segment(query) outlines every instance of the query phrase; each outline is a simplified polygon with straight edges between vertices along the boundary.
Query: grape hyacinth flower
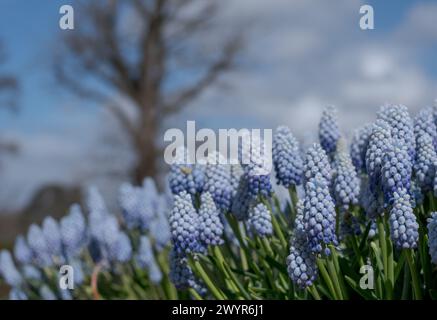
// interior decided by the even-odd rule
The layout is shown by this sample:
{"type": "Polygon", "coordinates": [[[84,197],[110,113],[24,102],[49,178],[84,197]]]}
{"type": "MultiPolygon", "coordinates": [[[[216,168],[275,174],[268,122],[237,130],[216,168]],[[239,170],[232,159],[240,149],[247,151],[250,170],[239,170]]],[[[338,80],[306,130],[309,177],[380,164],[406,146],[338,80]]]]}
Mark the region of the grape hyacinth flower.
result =
{"type": "Polygon", "coordinates": [[[414,132],[416,139],[426,133],[431,137],[435,150],[437,146],[437,128],[434,122],[433,117],[433,110],[429,106],[425,108],[421,109],[414,119],[414,132]]]}
{"type": "Polygon", "coordinates": [[[259,175],[251,173],[249,173],[248,175],[247,173],[248,188],[250,195],[253,197],[260,195],[267,197],[271,196],[272,188],[270,177],[270,175],[259,175]]]}
{"type": "Polygon", "coordinates": [[[153,179],[147,176],[143,181],[142,188],[138,188],[142,191],[137,195],[141,198],[138,199],[144,203],[139,212],[140,227],[142,231],[149,231],[151,222],[157,217],[157,212],[159,203],[158,202],[160,196],[158,192],[157,187],[153,179]]]}
{"type": "Polygon", "coordinates": [[[77,285],[79,285],[83,283],[85,279],[84,268],[83,269],[81,260],[77,259],[72,259],[69,263],[72,267],[74,271],[74,283],[77,285]]]}
{"type": "Polygon", "coordinates": [[[91,238],[90,247],[94,260],[98,261],[102,260],[106,263],[117,262],[124,262],[130,259],[132,252],[132,247],[129,239],[125,233],[121,230],[117,218],[109,213],[104,202],[97,190],[94,188],[89,191],[87,204],[90,212],[89,215],[89,229],[91,238]]]}
{"type": "Polygon", "coordinates": [[[428,134],[424,132],[420,132],[420,134],[417,138],[417,149],[416,160],[414,164],[414,170],[418,185],[423,191],[425,193],[432,191],[433,187],[437,161],[437,156],[436,152],[434,148],[432,137],[428,134]]]}
{"type": "Polygon", "coordinates": [[[21,267],[22,273],[24,278],[27,279],[41,280],[42,279],[42,275],[40,271],[35,267],[32,265],[25,265],[21,267]]]}
{"type": "Polygon", "coordinates": [[[43,232],[39,226],[34,224],[29,227],[27,238],[27,242],[32,252],[36,265],[40,267],[47,267],[52,265],[53,263],[45,237],[43,232]]]}
{"type": "Polygon", "coordinates": [[[150,234],[155,241],[155,246],[158,251],[161,251],[167,246],[171,239],[171,235],[170,228],[168,220],[168,214],[169,208],[166,196],[161,194],[158,198],[157,203],[156,209],[156,213],[154,219],[150,223],[150,234]]]}
{"type": "Polygon", "coordinates": [[[144,200],[142,199],[140,200],[142,193],[140,188],[136,188],[130,184],[125,183],[120,186],[118,200],[120,207],[122,210],[123,218],[127,228],[131,230],[139,227],[140,223],[139,212],[141,209],[140,207],[144,205],[144,200]]]}
{"type": "Polygon", "coordinates": [[[368,237],[369,239],[373,239],[378,233],[376,221],[375,219],[371,219],[370,223],[370,228],[368,233],[368,237]]]}
{"type": "Polygon", "coordinates": [[[184,191],[174,197],[174,205],[170,215],[169,220],[173,243],[176,249],[180,252],[203,252],[205,249],[199,240],[199,232],[198,228],[199,218],[197,213],[192,203],[191,196],[185,191],[184,191]]]}
{"type": "Polygon", "coordinates": [[[297,204],[297,212],[294,231],[290,241],[290,252],[287,258],[287,270],[290,278],[299,288],[304,289],[312,285],[316,279],[318,271],[316,264],[316,257],[310,249],[304,223],[304,208],[303,201],[299,200],[297,204]]]}
{"type": "Polygon", "coordinates": [[[258,203],[250,208],[249,213],[248,220],[248,224],[254,233],[261,237],[271,236],[273,232],[271,214],[267,207],[262,203],[258,203]]]}
{"type": "Polygon", "coordinates": [[[296,204],[296,215],[294,223],[294,233],[306,233],[307,228],[305,220],[304,212],[305,208],[303,199],[298,199],[297,203],[296,204]]]}
{"type": "Polygon", "coordinates": [[[292,134],[288,127],[281,126],[276,129],[276,133],[273,139],[272,153],[273,161],[276,173],[276,177],[279,184],[287,188],[297,185],[300,185],[302,181],[303,167],[303,160],[302,160],[297,139],[292,134]]]}
{"type": "Polygon", "coordinates": [[[382,214],[384,210],[384,201],[383,196],[381,192],[375,192],[371,190],[369,181],[368,177],[364,177],[361,181],[360,194],[359,199],[360,205],[364,208],[366,215],[369,219],[374,219],[382,214]]]}
{"type": "Polygon", "coordinates": [[[158,195],[155,185],[148,183],[146,179],[144,187],[135,187],[129,184],[124,184],[120,187],[119,194],[119,203],[122,210],[123,217],[127,227],[130,230],[138,228],[143,231],[147,231],[150,227],[150,223],[154,217],[156,206],[156,202],[158,195]]]}
{"type": "Polygon", "coordinates": [[[359,221],[360,220],[351,213],[352,212],[346,211],[340,211],[339,216],[340,214],[340,237],[343,238],[349,235],[360,235],[361,233],[361,229],[359,221]]]}
{"type": "Polygon", "coordinates": [[[201,205],[199,211],[199,237],[203,244],[207,246],[211,245],[213,246],[222,245],[224,242],[223,238],[224,228],[220,218],[220,214],[216,206],[212,197],[208,192],[204,192],[201,196],[201,205]]]}
{"type": "Polygon", "coordinates": [[[313,178],[323,179],[329,186],[331,184],[332,176],[332,170],[327,156],[324,150],[319,144],[315,143],[307,150],[304,163],[304,175],[305,181],[309,181],[313,178]]]}
{"type": "Polygon", "coordinates": [[[412,180],[411,183],[411,191],[410,189],[412,207],[414,208],[423,204],[424,198],[421,188],[420,188],[415,180],[412,180]]]}
{"type": "Polygon", "coordinates": [[[411,205],[410,196],[405,189],[400,189],[394,193],[394,203],[390,213],[389,221],[390,221],[391,238],[396,248],[401,249],[405,249],[416,248],[419,237],[418,229],[419,227],[411,205]]]}
{"type": "Polygon", "coordinates": [[[60,230],[61,234],[64,253],[68,259],[72,258],[80,254],[81,250],[83,249],[87,242],[87,235],[86,222],[79,205],[72,205],[70,209],[69,214],[61,219],[60,224],[60,230]]]}
{"type": "Polygon", "coordinates": [[[171,165],[170,170],[168,177],[169,183],[170,188],[173,194],[178,194],[184,191],[188,192],[192,195],[199,193],[203,190],[204,176],[204,170],[203,166],[199,165],[194,165],[187,150],[184,146],[181,146],[176,149],[176,157],[174,163],[171,165]]]}
{"type": "MultiPolygon", "coordinates": [[[[336,246],[338,245],[337,237],[335,232],[336,216],[335,206],[330,194],[328,185],[326,180],[318,176],[308,181],[305,186],[306,191],[304,205],[304,215],[307,228],[309,244],[312,251],[316,253],[321,253],[323,249],[323,245],[327,245],[332,244],[336,246]]],[[[328,256],[330,253],[329,248],[325,248],[325,252],[328,256]]]]}
{"type": "Polygon", "coordinates": [[[391,204],[393,200],[393,196],[394,192],[403,188],[404,189],[409,191],[411,186],[412,164],[407,149],[404,145],[400,144],[398,140],[393,140],[392,138],[385,151],[381,173],[381,182],[387,204],[391,204]]]}
{"type": "Polygon", "coordinates": [[[44,235],[46,242],[48,250],[52,257],[56,257],[58,263],[63,263],[62,250],[62,239],[60,230],[58,222],[53,219],[53,218],[49,216],[44,219],[42,226],[42,231],[44,235]]]}
{"type": "Polygon", "coordinates": [[[202,296],[206,294],[206,289],[203,284],[196,279],[193,272],[188,264],[187,258],[184,253],[179,252],[173,248],[170,252],[169,259],[170,271],[169,275],[170,279],[177,289],[184,290],[189,288],[193,288],[195,290],[202,296]]]}
{"type": "Polygon", "coordinates": [[[230,165],[230,181],[232,192],[232,200],[233,200],[237,192],[238,187],[241,179],[244,173],[243,168],[238,164],[234,164],[236,165],[230,165]]]}
{"type": "Polygon", "coordinates": [[[431,212],[431,217],[427,219],[428,239],[429,252],[433,264],[437,265],[437,212],[431,212]]]}
{"type": "Polygon", "coordinates": [[[391,134],[393,138],[399,141],[401,145],[407,148],[408,154],[412,163],[414,162],[415,156],[416,143],[415,138],[413,121],[410,116],[407,107],[403,105],[398,105],[389,104],[382,106],[378,114],[378,118],[384,120],[390,125],[391,129],[391,134]]]}
{"type": "Polygon", "coordinates": [[[247,178],[244,174],[240,180],[238,188],[234,197],[231,210],[233,214],[239,221],[243,221],[247,219],[249,213],[249,209],[251,205],[254,200],[253,196],[250,194],[249,189],[247,178]]]}
{"type": "Polygon", "coordinates": [[[231,204],[232,188],[230,180],[231,180],[231,176],[230,169],[228,165],[221,164],[225,160],[221,154],[214,151],[208,158],[208,162],[206,166],[205,177],[205,182],[203,187],[203,191],[209,193],[212,197],[214,201],[217,206],[223,213],[227,212],[230,208],[231,204]]]}
{"type": "Polygon", "coordinates": [[[152,245],[148,237],[144,236],[140,236],[140,244],[138,249],[138,253],[136,254],[135,259],[137,263],[140,268],[147,268],[150,280],[153,284],[157,284],[161,282],[163,276],[161,271],[158,266],[153,252],[152,245]]]}
{"type": "Polygon", "coordinates": [[[14,252],[15,259],[20,263],[23,264],[27,264],[31,263],[32,259],[32,251],[27,244],[25,239],[22,235],[18,235],[15,241],[13,252],[14,252]]]}
{"type": "Polygon", "coordinates": [[[287,270],[289,275],[291,279],[299,288],[304,289],[312,285],[316,279],[318,274],[316,263],[316,258],[309,248],[307,240],[302,236],[296,236],[292,238],[290,245],[290,253],[287,258],[287,270]]]}
{"type": "Polygon", "coordinates": [[[28,300],[28,298],[26,294],[21,289],[17,288],[12,288],[9,294],[9,300],[14,300],[21,301],[28,300]]]}
{"type": "Polygon", "coordinates": [[[346,210],[350,208],[351,205],[355,205],[358,203],[358,199],[360,192],[360,182],[357,176],[357,174],[352,164],[350,156],[344,152],[339,152],[335,158],[335,164],[336,172],[334,177],[333,186],[333,194],[336,204],[340,206],[342,210],[346,210]]]}
{"type": "Polygon", "coordinates": [[[132,253],[132,248],[130,240],[126,233],[119,231],[114,238],[113,242],[108,243],[108,248],[109,256],[108,254],[109,261],[114,261],[124,263],[122,262],[126,262],[131,259],[132,253]]]}
{"type": "Polygon", "coordinates": [[[334,106],[329,106],[324,109],[319,125],[319,137],[320,143],[322,147],[329,156],[332,156],[335,152],[337,147],[337,143],[341,136],[338,123],[337,110],[334,106]]]}
{"type": "Polygon", "coordinates": [[[60,299],[63,300],[72,300],[73,298],[71,294],[69,289],[60,289],[58,290],[60,297],[60,299]]]}
{"type": "Polygon", "coordinates": [[[57,298],[55,294],[53,292],[47,285],[44,285],[40,287],[39,292],[39,296],[40,296],[42,300],[57,300],[57,298]]]}
{"type": "Polygon", "coordinates": [[[367,148],[370,136],[372,132],[372,124],[367,124],[360,128],[355,131],[352,140],[350,148],[350,155],[354,166],[358,172],[365,172],[366,170],[365,160],[367,148]]]}
{"type": "Polygon", "coordinates": [[[12,287],[18,287],[22,284],[23,280],[21,275],[18,270],[17,270],[11,255],[9,251],[5,250],[1,250],[3,251],[0,251],[0,275],[2,276],[6,283],[12,287]]]}
{"type": "MultiPolygon", "coordinates": [[[[95,218],[103,217],[109,214],[108,210],[102,196],[98,190],[95,186],[90,186],[88,190],[86,197],[86,205],[90,214],[90,219],[94,218],[92,216],[97,217],[95,218]]],[[[90,221],[91,223],[90,224],[92,225],[92,221],[90,221]]]]}
{"type": "Polygon", "coordinates": [[[126,234],[122,231],[121,231],[116,217],[108,213],[101,216],[92,216],[93,212],[90,212],[90,219],[93,218],[95,225],[90,227],[91,244],[91,251],[93,254],[95,261],[102,261],[106,263],[117,262],[124,262],[129,260],[132,253],[132,249],[130,241],[126,234]]]}
{"type": "Polygon", "coordinates": [[[384,157],[387,147],[391,142],[391,128],[385,120],[378,119],[373,126],[372,133],[370,137],[366,153],[366,170],[368,174],[369,178],[369,184],[370,189],[373,193],[377,193],[381,185],[381,173],[383,162],[384,157]]]}
{"type": "Polygon", "coordinates": [[[253,197],[261,196],[268,197],[272,194],[272,186],[270,177],[272,162],[272,155],[266,143],[260,136],[245,134],[242,139],[242,144],[239,145],[239,157],[241,165],[244,171],[244,175],[247,181],[249,194],[253,197]]]}

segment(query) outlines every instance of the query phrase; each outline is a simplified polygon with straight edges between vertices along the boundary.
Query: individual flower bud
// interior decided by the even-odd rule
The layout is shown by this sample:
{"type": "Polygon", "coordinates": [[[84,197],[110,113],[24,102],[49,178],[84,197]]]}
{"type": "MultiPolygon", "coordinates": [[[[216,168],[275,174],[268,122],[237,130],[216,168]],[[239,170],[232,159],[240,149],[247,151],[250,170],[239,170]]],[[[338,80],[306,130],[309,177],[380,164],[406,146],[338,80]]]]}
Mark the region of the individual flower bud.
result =
{"type": "Polygon", "coordinates": [[[319,125],[319,137],[320,143],[322,147],[328,155],[332,155],[336,152],[337,143],[341,136],[338,123],[338,112],[334,106],[329,106],[324,109],[319,125]]]}
{"type": "MultiPolygon", "coordinates": [[[[328,186],[325,179],[318,177],[316,177],[307,182],[305,186],[306,195],[305,193],[304,211],[305,223],[307,228],[309,244],[312,251],[316,253],[321,253],[324,246],[331,244],[338,245],[337,237],[335,232],[336,216],[335,206],[330,194],[328,186]]],[[[327,247],[324,253],[329,254],[330,252],[327,247]]]]}
{"type": "Polygon", "coordinates": [[[278,183],[287,188],[297,185],[300,185],[302,181],[303,169],[303,160],[302,160],[297,139],[293,136],[288,127],[281,126],[276,129],[276,133],[273,140],[273,144],[272,155],[278,183]]]}
{"type": "Polygon", "coordinates": [[[6,283],[12,287],[19,287],[22,283],[23,280],[20,273],[18,271],[12,259],[10,252],[6,250],[2,250],[1,252],[0,250],[0,276],[2,276],[6,283]]]}
{"type": "Polygon", "coordinates": [[[173,243],[178,250],[182,252],[203,252],[205,249],[199,240],[199,232],[198,227],[199,221],[198,215],[192,203],[191,196],[185,191],[177,195],[175,195],[173,208],[170,215],[169,220],[173,243]]]}
{"type": "Polygon", "coordinates": [[[365,172],[366,170],[365,160],[367,148],[369,140],[372,130],[372,124],[367,124],[362,127],[356,130],[355,129],[350,148],[350,154],[353,164],[358,172],[365,172]]]}
{"type": "Polygon", "coordinates": [[[332,176],[332,171],[330,163],[328,158],[325,152],[319,144],[314,144],[307,150],[304,162],[304,173],[305,181],[308,181],[316,177],[320,177],[325,180],[325,182],[329,185],[331,184],[332,176]]]}
{"type": "Polygon", "coordinates": [[[419,226],[416,220],[416,216],[413,212],[409,195],[405,189],[400,189],[394,193],[394,202],[389,216],[391,236],[393,242],[396,248],[401,249],[405,249],[416,248],[419,237],[418,230],[419,226]]]}
{"type": "Polygon", "coordinates": [[[253,232],[259,236],[264,237],[272,235],[273,231],[272,223],[271,214],[267,207],[263,203],[259,203],[251,207],[249,211],[248,224],[253,232]]]}
{"type": "Polygon", "coordinates": [[[216,207],[211,195],[207,192],[203,192],[201,196],[201,205],[199,211],[199,238],[206,246],[210,245],[214,246],[223,244],[224,242],[223,238],[224,228],[220,218],[220,214],[216,207]]]}

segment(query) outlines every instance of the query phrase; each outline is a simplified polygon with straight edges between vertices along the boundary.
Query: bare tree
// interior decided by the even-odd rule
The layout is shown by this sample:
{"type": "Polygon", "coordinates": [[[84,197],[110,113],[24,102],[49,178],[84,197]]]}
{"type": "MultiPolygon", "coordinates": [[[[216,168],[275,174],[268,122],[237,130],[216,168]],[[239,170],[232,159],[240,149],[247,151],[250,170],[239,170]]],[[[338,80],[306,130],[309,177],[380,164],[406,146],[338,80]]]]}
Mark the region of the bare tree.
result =
{"type": "MultiPolygon", "coordinates": [[[[13,94],[17,92],[18,88],[18,83],[16,77],[13,76],[9,74],[6,74],[0,70],[0,93],[3,97],[4,94],[13,94]]],[[[16,106],[16,100],[11,98],[12,99],[7,99],[9,100],[5,102],[0,101],[0,107],[6,107],[15,108],[16,106]]],[[[0,41],[0,68],[6,61],[6,55],[3,46],[3,45],[0,41]]]]}
{"type": "MultiPolygon", "coordinates": [[[[11,75],[0,71],[0,97],[3,98],[5,95],[7,98],[4,102],[3,99],[0,100],[0,108],[5,107],[15,110],[17,106],[15,97],[18,90],[18,83],[17,78],[11,75]]],[[[0,138],[0,154],[4,152],[11,153],[16,153],[18,148],[16,144],[10,141],[5,141],[0,138]]],[[[5,63],[6,59],[6,55],[1,42],[0,43],[0,66],[5,63]]]]}
{"type": "Polygon", "coordinates": [[[170,115],[178,112],[199,96],[206,89],[216,83],[220,75],[232,68],[241,42],[239,31],[223,37],[214,37],[215,20],[218,10],[219,1],[209,0],[109,0],[82,2],[80,8],[75,11],[75,30],[67,32],[63,39],[62,50],[55,60],[55,74],[60,82],[76,93],[97,101],[114,115],[129,138],[137,159],[132,175],[137,182],[146,176],[155,176],[157,172],[157,157],[160,153],[157,136],[164,119],[170,115]],[[128,100],[135,110],[136,116],[132,117],[119,102],[120,98],[128,100]]]}

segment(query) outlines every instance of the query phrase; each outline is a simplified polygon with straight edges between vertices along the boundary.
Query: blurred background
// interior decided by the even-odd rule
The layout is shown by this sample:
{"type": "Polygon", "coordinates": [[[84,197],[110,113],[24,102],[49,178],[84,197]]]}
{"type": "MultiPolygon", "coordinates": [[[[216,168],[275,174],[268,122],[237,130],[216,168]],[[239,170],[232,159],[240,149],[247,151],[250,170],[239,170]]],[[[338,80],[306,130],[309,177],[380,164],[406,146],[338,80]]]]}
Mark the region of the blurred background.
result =
{"type": "Polygon", "coordinates": [[[305,144],[315,139],[321,110],[328,104],[338,106],[343,133],[348,137],[353,129],[373,119],[378,106],[386,102],[406,104],[412,112],[432,103],[437,96],[437,27],[437,1],[315,0],[103,0],[86,1],[34,0],[0,0],[0,248],[10,246],[17,234],[25,231],[30,223],[41,221],[45,215],[62,216],[73,202],[81,202],[83,189],[90,185],[98,186],[110,206],[116,210],[116,195],[119,184],[124,181],[139,182],[146,176],[162,177],[167,168],[163,163],[163,132],[170,127],[185,128],[187,120],[196,120],[197,128],[272,128],[285,123],[305,144]],[[372,4],[375,14],[375,29],[364,31],[359,28],[359,9],[362,4],[372,4]],[[67,3],[74,8],[74,30],[61,30],[59,8],[67,3]]]}

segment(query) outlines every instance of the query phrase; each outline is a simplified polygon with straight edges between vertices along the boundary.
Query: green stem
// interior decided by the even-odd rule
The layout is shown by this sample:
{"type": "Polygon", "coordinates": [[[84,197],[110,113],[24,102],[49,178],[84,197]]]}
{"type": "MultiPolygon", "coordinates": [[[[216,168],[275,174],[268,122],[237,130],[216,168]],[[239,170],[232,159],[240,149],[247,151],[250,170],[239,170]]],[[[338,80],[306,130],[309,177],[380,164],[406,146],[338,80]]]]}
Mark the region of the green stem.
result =
{"type": "Polygon", "coordinates": [[[338,254],[334,246],[332,245],[330,245],[330,249],[332,254],[332,259],[335,267],[336,273],[336,274],[338,277],[342,293],[342,294],[345,299],[349,299],[348,298],[347,288],[346,287],[343,279],[343,275],[341,271],[338,259],[338,254]]]}
{"type": "Polygon", "coordinates": [[[243,285],[238,279],[232,271],[228,265],[224,265],[225,268],[228,275],[232,280],[235,284],[240,292],[243,296],[244,298],[249,300],[252,299],[252,298],[243,285]]]}
{"type": "MultiPolygon", "coordinates": [[[[379,240],[383,261],[384,274],[385,278],[384,283],[386,291],[386,295],[388,299],[392,299],[393,285],[390,277],[393,273],[389,269],[393,269],[390,262],[390,258],[388,253],[386,231],[385,233],[384,223],[382,217],[378,217],[377,222],[379,240]]],[[[389,250],[392,252],[392,249],[389,250]]]]}
{"type": "Polygon", "coordinates": [[[308,290],[315,300],[321,300],[321,298],[316,287],[313,285],[309,287],[308,290]]]}
{"type": "Polygon", "coordinates": [[[297,209],[296,211],[298,199],[297,197],[296,188],[297,187],[293,186],[289,188],[288,187],[288,191],[290,196],[291,206],[290,204],[291,212],[291,221],[294,225],[294,221],[297,214],[297,209]]]}
{"type": "Polygon", "coordinates": [[[199,295],[195,289],[191,288],[189,288],[190,295],[191,294],[194,298],[196,300],[203,300],[203,298],[199,295]]]}
{"type": "Polygon", "coordinates": [[[235,291],[239,291],[238,290],[237,286],[233,283],[229,276],[226,267],[225,269],[225,264],[227,264],[223,256],[219,247],[217,246],[213,246],[213,254],[216,259],[218,266],[224,277],[225,282],[227,287],[231,290],[235,291]]]}
{"type": "Polygon", "coordinates": [[[428,195],[428,197],[430,201],[431,211],[435,211],[436,209],[435,205],[434,196],[432,192],[429,192],[428,195]]]}
{"type": "Polygon", "coordinates": [[[381,249],[383,261],[384,271],[386,278],[387,276],[387,263],[388,265],[387,258],[387,251],[385,239],[385,232],[383,222],[381,217],[378,217],[377,222],[378,233],[379,239],[379,244],[381,249]]]}
{"type": "Polygon", "coordinates": [[[328,270],[333,282],[334,288],[337,294],[337,296],[339,300],[343,300],[343,297],[341,288],[340,284],[335,267],[335,266],[332,260],[332,256],[331,256],[326,259],[327,263],[328,270]]]}
{"type": "Polygon", "coordinates": [[[387,255],[388,253],[387,262],[387,276],[389,295],[388,293],[388,298],[391,299],[393,298],[394,278],[394,265],[393,248],[392,243],[389,237],[388,236],[386,240],[387,248],[387,255]]]}
{"type": "Polygon", "coordinates": [[[262,237],[261,240],[261,242],[264,248],[268,254],[269,255],[272,257],[274,257],[274,253],[270,245],[270,244],[266,238],[267,237],[262,237]]]}
{"type": "Polygon", "coordinates": [[[323,261],[319,258],[317,258],[317,265],[326,284],[327,285],[330,292],[333,297],[338,300],[339,298],[335,289],[331,279],[324,265],[323,261]]]}
{"type": "Polygon", "coordinates": [[[281,243],[282,247],[286,249],[288,245],[284,235],[276,218],[272,209],[272,207],[268,199],[263,199],[264,204],[268,207],[269,211],[270,211],[273,228],[279,239],[281,243]]]}
{"type": "Polygon", "coordinates": [[[413,256],[413,249],[406,249],[406,257],[408,265],[409,265],[411,277],[412,279],[412,283],[416,300],[421,300],[422,298],[422,294],[418,275],[413,256]]]}
{"type": "Polygon", "coordinates": [[[199,261],[192,259],[194,269],[196,270],[200,277],[204,282],[211,292],[216,299],[221,300],[225,300],[226,296],[222,293],[220,289],[215,286],[199,262],[199,261]]]}
{"type": "Polygon", "coordinates": [[[175,300],[179,297],[178,296],[177,292],[174,286],[171,282],[168,275],[169,274],[169,270],[167,265],[165,261],[162,260],[164,260],[163,255],[159,255],[157,259],[158,265],[163,273],[164,276],[162,281],[167,298],[171,300],[175,300]]]}
{"type": "Polygon", "coordinates": [[[401,300],[408,300],[409,296],[410,284],[410,279],[409,275],[410,275],[407,264],[405,264],[404,267],[404,273],[403,284],[401,300]]]}

